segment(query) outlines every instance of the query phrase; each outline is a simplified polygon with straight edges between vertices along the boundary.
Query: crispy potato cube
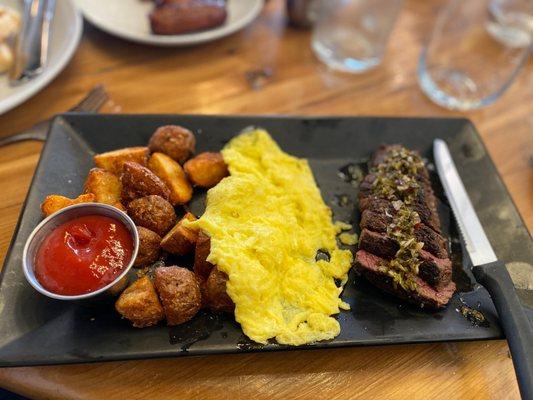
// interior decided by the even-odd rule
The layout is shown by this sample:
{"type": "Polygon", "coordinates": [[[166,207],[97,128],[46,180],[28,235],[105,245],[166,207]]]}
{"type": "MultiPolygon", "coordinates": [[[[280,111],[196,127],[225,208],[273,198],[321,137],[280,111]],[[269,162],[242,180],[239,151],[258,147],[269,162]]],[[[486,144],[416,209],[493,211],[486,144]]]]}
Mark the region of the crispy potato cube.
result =
{"type": "Polygon", "coordinates": [[[161,246],[161,237],[156,233],[149,229],[137,225],[138,234],[139,238],[139,248],[137,256],[134,262],[134,267],[143,267],[153,263],[159,258],[161,246]]]}
{"type": "Polygon", "coordinates": [[[74,199],[73,199],[59,195],[51,195],[47,196],[41,205],[41,209],[44,215],[48,216],[62,209],[75,204],[94,202],[95,200],[95,195],[91,193],[86,193],[88,194],[83,194],[74,199]]]}
{"type": "Polygon", "coordinates": [[[214,186],[229,174],[228,168],[222,157],[221,153],[204,152],[189,160],[184,165],[184,170],[192,183],[198,186],[206,188],[210,188],[214,186]]]}
{"type": "Polygon", "coordinates": [[[95,202],[107,204],[114,206],[124,211],[125,209],[121,202],[122,184],[117,176],[110,172],[100,168],[94,168],[90,170],[84,185],[84,193],[91,193],[95,195],[95,202]]]}
{"type": "Polygon", "coordinates": [[[229,296],[226,291],[226,283],[228,280],[227,274],[219,270],[218,267],[212,269],[206,282],[206,293],[208,306],[212,311],[232,313],[234,312],[235,305],[229,296]]]}
{"type": "Polygon", "coordinates": [[[194,153],[196,141],[194,134],[189,130],[183,127],[176,125],[166,125],[158,128],[150,138],[148,146],[151,152],[158,152],[163,153],[182,164],[194,153]]]}
{"type": "Polygon", "coordinates": [[[123,172],[120,178],[122,185],[122,198],[126,203],[137,198],[139,198],[151,195],[157,195],[167,200],[169,199],[170,190],[164,182],[148,168],[137,163],[133,162],[125,162],[123,165],[123,172]]]}
{"type": "Polygon", "coordinates": [[[205,232],[200,230],[197,238],[195,250],[195,256],[193,269],[196,274],[203,280],[207,280],[210,273],[214,265],[207,261],[207,259],[210,253],[210,238],[205,232]]]}
{"type": "Polygon", "coordinates": [[[171,204],[160,196],[154,195],[132,200],[127,206],[128,214],[135,223],[136,225],[144,227],[156,233],[162,237],[176,224],[177,218],[175,211],[171,204]]]}
{"type": "Polygon", "coordinates": [[[170,201],[173,205],[182,204],[189,202],[193,194],[193,190],[180,164],[165,154],[161,153],[153,153],[148,162],[148,167],[170,188],[170,201]]]}
{"type": "Polygon", "coordinates": [[[167,320],[168,326],[178,325],[187,321],[193,318],[201,308],[202,301],[199,283],[194,273],[188,269],[174,266],[156,268],[154,283],[161,300],[167,320]]]}
{"type": "Polygon", "coordinates": [[[148,276],[144,276],[136,281],[123,292],[115,303],[116,310],[124,317],[132,322],[134,327],[140,328],[155,325],[164,318],[164,311],[156,292],[154,286],[148,276]]]}
{"type": "Polygon", "coordinates": [[[198,231],[194,229],[188,228],[183,226],[183,222],[187,220],[192,221],[196,220],[196,217],[191,213],[187,212],[184,216],[164,237],[161,242],[161,247],[170,253],[178,255],[185,255],[191,252],[195,245],[198,235],[198,231]]]}
{"type": "Polygon", "coordinates": [[[138,163],[146,167],[149,152],[148,147],[130,147],[94,155],[94,161],[97,167],[102,168],[118,176],[121,174],[124,162],[130,161],[138,163]]]}

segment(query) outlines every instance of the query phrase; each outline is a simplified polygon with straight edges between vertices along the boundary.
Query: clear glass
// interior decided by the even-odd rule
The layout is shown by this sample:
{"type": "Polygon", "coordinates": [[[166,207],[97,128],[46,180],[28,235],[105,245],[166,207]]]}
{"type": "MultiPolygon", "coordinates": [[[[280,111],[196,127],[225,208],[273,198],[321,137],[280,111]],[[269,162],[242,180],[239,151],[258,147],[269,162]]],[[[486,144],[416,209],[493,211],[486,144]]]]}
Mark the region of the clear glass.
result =
{"type": "Polygon", "coordinates": [[[365,71],[380,64],[383,58],[390,33],[401,9],[403,0],[316,0],[319,2],[315,4],[316,16],[312,37],[312,48],[319,59],[333,69],[348,72],[357,73],[365,71]]]}
{"type": "Polygon", "coordinates": [[[486,106],[497,100],[510,85],[526,62],[532,47],[533,21],[533,0],[451,0],[447,7],[441,12],[427,46],[423,51],[419,63],[418,78],[423,91],[433,102],[450,109],[467,110],[486,106]]]}

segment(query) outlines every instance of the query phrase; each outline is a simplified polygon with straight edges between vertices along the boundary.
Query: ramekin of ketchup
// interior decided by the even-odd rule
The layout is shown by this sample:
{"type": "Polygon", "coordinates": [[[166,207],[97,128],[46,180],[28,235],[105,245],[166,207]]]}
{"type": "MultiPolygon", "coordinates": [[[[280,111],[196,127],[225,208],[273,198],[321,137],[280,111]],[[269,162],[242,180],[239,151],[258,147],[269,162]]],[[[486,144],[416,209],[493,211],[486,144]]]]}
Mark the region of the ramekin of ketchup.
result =
{"type": "Polygon", "coordinates": [[[112,206],[96,203],[85,203],[65,208],[45,219],[35,228],[26,244],[23,255],[23,266],[25,275],[30,284],[38,291],[50,297],[65,300],[81,299],[91,297],[110,289],[126,275],[133,264],[138,248],[138,237],[137,230],[133,222],[126,214],[112,206]]]}

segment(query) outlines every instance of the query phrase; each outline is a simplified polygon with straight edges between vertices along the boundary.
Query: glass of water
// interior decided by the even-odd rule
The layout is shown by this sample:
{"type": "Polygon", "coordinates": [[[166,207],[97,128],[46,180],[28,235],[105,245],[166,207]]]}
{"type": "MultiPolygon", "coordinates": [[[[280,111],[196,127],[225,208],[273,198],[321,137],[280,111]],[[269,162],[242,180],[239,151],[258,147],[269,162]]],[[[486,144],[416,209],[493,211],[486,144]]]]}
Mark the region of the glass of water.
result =
{"type": "Polygon", "coordinates": [[[427,46],[423,51],[419,63],[419,83],[424,93],[434,102],[449,109],[468,110],[485,106],[495,102],[511,84],[527,60],[532,47],[533,21],[533,0],[451,0],[447,6],[440,14],[427,46]]]}
{"type": "Polygon", "coordinates": [[[403,0],[316,0],[315,9],[316,17],[312,37],[312,48],[319,59],[331,68],[340,71],[356,73],[363,72],[380,64],[383,58],[390,33],[401,9],[403,0]]]}

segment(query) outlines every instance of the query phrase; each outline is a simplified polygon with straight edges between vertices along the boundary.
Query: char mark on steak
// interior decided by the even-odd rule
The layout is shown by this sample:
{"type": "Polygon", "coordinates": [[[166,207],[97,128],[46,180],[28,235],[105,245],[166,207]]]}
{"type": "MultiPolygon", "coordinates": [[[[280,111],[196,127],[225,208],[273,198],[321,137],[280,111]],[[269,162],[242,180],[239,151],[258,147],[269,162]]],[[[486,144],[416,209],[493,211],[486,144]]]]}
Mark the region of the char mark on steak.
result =
{"type": "MultiPolygon", "coordinates": [[[[447,246],[447,242],[442,236],[427,225],[421,222],[419,225],[415,227],[415,237],[417,241],[424,243],[424,249],[437,257],[442,258],[448,257],[447,246]]],[[[361,228],[380,233],[386,234],[388,228],[393,221],[393,217],[396,211],[391,210],[392,213],[376,212],[368,209],[362,212],[360,226],[361,228]]]]}
{"type": "MultiPolygon", "coordinates": [[[[430,184],[429,180],[418,180],[421,190],[419,190],[414,202],[413,208],[419,215],[422,222],[429,226],[434,230],[439,233],[441,232],[440,219],[439,221],[436,205],[436,199],[430,184]]],[[[373,183],[376,177],[373,173],[369,173],[363,180],[359,188],[359,201],[361,212],[369,208],[373,208],[376,202],[381,205],[386,204],[390,207],[391,206],[390,201],[379,196],[373,193],[373,183]]]]}

